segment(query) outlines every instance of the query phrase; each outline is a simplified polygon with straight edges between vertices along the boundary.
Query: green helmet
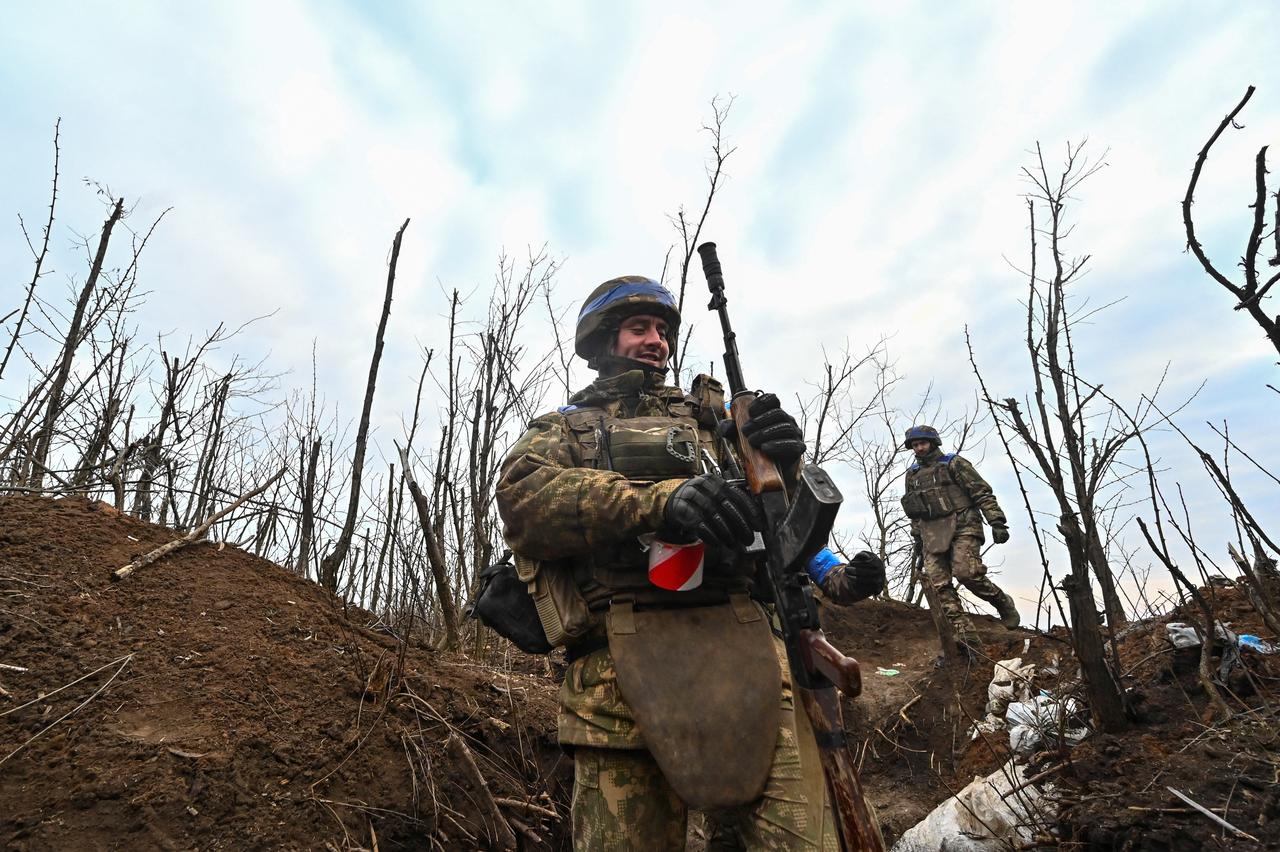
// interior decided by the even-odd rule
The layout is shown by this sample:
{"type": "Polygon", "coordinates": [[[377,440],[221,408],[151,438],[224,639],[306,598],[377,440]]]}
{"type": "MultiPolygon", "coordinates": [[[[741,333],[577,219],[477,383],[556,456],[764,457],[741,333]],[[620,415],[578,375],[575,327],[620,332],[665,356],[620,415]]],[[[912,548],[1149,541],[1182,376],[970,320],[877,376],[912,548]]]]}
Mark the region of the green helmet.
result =
{"type": "Polygon", "coordinates": [[[668,324],[667,339],[673,350],[678,336],[680,317],[674,296],[660,283],[642,276],[624,276],[604,282],[595,288],[584,302],[577,320],[575,340],[575,352],[592,366],[596,357],[602,355],[610,339],[627,317],[639,314],[648,314],[660,317],[668,324]]]}
{"type": "Polygon", "coordinates": [[[935,447],[941,447],[941,440],[938,432],[934,427],[927,425],[917,425],[908,429],[905,434],[905,439],[903,445],[903,449],[911,449],[911,445],[914,441],[921,440],[926,440],[932,442],[935,447]]]}

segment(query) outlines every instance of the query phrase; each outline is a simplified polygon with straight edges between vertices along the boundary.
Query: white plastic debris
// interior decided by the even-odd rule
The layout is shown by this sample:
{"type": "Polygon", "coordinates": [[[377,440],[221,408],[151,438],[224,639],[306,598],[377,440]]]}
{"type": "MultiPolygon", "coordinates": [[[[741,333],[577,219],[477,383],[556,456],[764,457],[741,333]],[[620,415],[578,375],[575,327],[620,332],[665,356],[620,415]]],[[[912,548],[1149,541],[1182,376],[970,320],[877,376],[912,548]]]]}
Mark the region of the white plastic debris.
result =
{"type": "Polygon", "coordinates": [[[1186,624],[1178,622],[1169,622],[1166,626],[1166,636],[1175,648],[1187,648],[1200,646],[1201,642],[1198,634],[1194,628],[1186,624]]]}
{"type": "Polygon", "coordinates": [[[1027,755],[1043,742],[1059,735],[1070,745],[1074,746],[1088,735],[1088,729],[1081,727],[1072,727],[1073,718],[1081,709],[1081,705],[1074,698],[1060,699],[1043,692],[1027,701],[1009,703],[1005,717],[1010,730],[1010,746],[1016,754],[1027,755]]]}
{"type": "Polygon", "coordinates": [[[994,666],[993,678],[988,687],[988,703],[986,709],[988,714],[999,717],[1003,716],[1010,702],[1024,700],[1032,694],[1032,679],[1035,673],[1035,666],[1031,663],[1023,664],[1021,656],[1011,659],[999,661],[994,666]]]}
{"type": "Polygon", "coordinates": [[[1042,787],[1022,786],[1028,777],[1026,767],[1014,765],[1012,760],[986,778],[977,777],[955,796],[944,801],[922,821],[906,831],[892,847],[891,852],[995,852],[1031,841],[1042,827],[1052,823],[1052,804],[1044,795],[1053,788],[1047,781],[1042,787]]]}
{"type": "Polygon", "coordinates": [[[1035,666],[1031,663],[1023,664],[1021,656],[1011,659],[999,661],[994,666],[993,677],[988,687],[988,702],[986,706],[986,716],[976,724],[970,735],[975,738],[981,733],[994,733],[1005,728],[1005,712],[1010,702],[1027,699],[1031,695],[1035,666]]]}
{"type": "MultiPolygon", "coordinates": [[[[1246,647],[1239,636],[1229,628],[1229,624],[1215,621],[1214,626],[1215,641],[1222,643],[1222,653],[1218,673],[1219,679],[1225,680],[1230,672],[1239,662],[1242,645],[1246,647]]],[[[1199,635],[1194,627],[1180,622],[1171,622],[1166,625],[1166,636],[1175,648],[1192,648],[1201,646],[1199,635]]]]}

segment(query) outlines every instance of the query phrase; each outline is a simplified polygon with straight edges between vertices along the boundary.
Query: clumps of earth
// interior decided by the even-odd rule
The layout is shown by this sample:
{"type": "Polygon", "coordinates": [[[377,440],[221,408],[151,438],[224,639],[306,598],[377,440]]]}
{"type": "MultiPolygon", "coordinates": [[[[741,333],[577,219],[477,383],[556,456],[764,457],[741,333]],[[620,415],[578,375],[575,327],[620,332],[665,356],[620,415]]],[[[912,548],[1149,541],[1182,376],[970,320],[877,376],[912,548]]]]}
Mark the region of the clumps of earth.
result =
{"type": "MultiPolygon", "coordinates": [[[[467,641],[466,654],[441,652],[391,636],[369,612],[349,606],[294,573],[229,545],[205,541],[180,550],[115,583],[110,572],[179,535],[83,499],[10,496],[0,502],[0,848],[18,850],[175,849],[393,850],[493,848],[568,849],[572,761],[554,742],[559,659],[523,656],[496,636],[467,641]]],[[[1196,618],[1190,609],[1132,628],[1119,643],[1127,687],[1141,717],[1125,734],[1046,744],[1029,757],[1028,776],[1049,767],[1045,797],[1054,803],[1040,848],[1171,850],[1280,848],[1280,734],[1274,690],[1280,671],[1276,656],[1245,654],[1228,677],[1233,720],[1215,723],[1196,676],[1197,649],[1176,650],[1165,639],[1164,622],[1196,618]],[[1176,789],[1258,841],[1245,840],[1172,796],[1176,789]]],[[[864,783],[890,843],[976,777],[994,772],[1010,758],[1008,732],[980,730],[996,661],[1017,657],[1036,670],[1034,689],[1060,696],[1077,687],[1064,637],[1003,628],[992,619],[976,616],[985,654],[962,671],[939,667],[937,639],[929,613],[894,601],[869,600],[850,607],[822,606],[824,625],[833,643],[862,662],[864,693],[844,706],[864,783]]],[[[1237,589],[1215,588],[1215,608],[1234,631],[1270,637],[1237,589]]],[[[698,849],[705,831],[692,819],[689,848],[698,849]]]]}

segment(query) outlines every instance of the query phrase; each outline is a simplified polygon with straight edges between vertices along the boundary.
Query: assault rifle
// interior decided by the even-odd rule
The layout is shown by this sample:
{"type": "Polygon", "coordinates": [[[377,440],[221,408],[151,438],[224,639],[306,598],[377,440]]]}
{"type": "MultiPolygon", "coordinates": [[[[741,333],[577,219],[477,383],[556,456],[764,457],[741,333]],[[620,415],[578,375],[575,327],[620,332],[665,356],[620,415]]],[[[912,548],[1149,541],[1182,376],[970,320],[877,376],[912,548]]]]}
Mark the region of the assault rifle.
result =
{"type": "Polygon", "coordinates": [[[724,365],[731,395],[730,414],[738,427],[738,449],[749,489],[759,502],[765,519],[764,539],[766,572],[787,653],[794,692],[808,716],[814,731],[843,849],[847,852],[884,852],[883,840],[866,801],[843,727],[837,690],[855,698],[861,691],[861,675],[857,661],[842,654],[824,638],[805,565],[826,543],[843,497],[829,476],[818,465],[804,464],[790,497],[777,464],[744,440],[742,430],[756,392],[748,390],[742,373],[736,338],[728,317],[724,281],[714,242],[697,247],[712,299],[707,307],[718,312],[725,344],[724,365]]]}

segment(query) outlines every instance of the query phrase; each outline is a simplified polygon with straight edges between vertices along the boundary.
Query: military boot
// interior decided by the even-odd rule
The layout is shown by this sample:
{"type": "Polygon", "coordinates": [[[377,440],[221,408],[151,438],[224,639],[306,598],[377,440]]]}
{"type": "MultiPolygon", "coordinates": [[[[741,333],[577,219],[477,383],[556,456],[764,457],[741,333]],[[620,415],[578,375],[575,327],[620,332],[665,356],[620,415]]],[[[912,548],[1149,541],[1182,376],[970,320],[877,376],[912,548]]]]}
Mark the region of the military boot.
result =
{"type": "Polygon", "coordinates": [[[1013,629],[1019,626],[1020,622],[1020,617],[1013,599],[1008,593],[1002,593],[998,599],[991,601],[997,610],[1002,624],[1006,629],[1013,629]]]}

